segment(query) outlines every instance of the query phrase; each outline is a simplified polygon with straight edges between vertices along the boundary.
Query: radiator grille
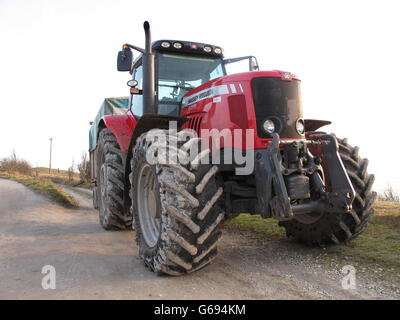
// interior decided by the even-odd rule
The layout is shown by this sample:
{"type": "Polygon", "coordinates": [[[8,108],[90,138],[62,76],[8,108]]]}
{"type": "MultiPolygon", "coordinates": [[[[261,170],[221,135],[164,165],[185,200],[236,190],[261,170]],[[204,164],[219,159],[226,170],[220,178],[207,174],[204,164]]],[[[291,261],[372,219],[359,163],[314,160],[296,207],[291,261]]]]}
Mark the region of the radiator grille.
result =
{"type": "Polygon", "coordinates": [[[265,132],[263,128],[263,124],[267,118],[273,121],[276,129],[281,138],[302,138],[303,136],[298,134],[296,130],[295,123],[302,115],[302,108],[300,94],[300,81],[296,80],[290,81],[283,81],[279,78],[263,77],[257,77],[252,80],[252,90],[254,102],[257,126],[258,136],[262,138],[271,138],[271,135],[265,132]]]}
{"type": "Polygon", "coordinates": [[[188,124],[188,128],[192,129],[196,131],[199,136],[200,134],[200,127],[202,120],[202,116],[194,116],[190,118],[188,124]]]}

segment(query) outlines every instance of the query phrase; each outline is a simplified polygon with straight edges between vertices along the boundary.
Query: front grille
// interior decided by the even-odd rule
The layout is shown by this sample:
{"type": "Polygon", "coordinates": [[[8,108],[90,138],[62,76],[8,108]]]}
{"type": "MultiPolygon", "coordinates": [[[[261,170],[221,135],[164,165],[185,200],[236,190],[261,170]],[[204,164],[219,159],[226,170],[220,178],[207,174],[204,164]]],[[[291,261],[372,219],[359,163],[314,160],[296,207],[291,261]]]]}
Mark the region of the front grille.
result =
{"type": "Polygon", "coordinates": [[[196,131],[199,136],[200,136],[200,127],[202,119],[202,117],[200,116],[194,116],[190,118],[188,122],[188,128],[190,128],[196,131]]]}
{"type": "Polygon", "coordinates": [[[281,138],[302,138],[305,136],[299,134],[296,129],[296,120],[302,117],[302,108],[300,94],[300,80],[284,81],[276,77],[258,77],[251,80],[253,97],[255,109],[258,136],[261,138],[271,138],[271,135],[263,130],[263,123],[268,119],[273,120],[277,132],[281,138]]]}

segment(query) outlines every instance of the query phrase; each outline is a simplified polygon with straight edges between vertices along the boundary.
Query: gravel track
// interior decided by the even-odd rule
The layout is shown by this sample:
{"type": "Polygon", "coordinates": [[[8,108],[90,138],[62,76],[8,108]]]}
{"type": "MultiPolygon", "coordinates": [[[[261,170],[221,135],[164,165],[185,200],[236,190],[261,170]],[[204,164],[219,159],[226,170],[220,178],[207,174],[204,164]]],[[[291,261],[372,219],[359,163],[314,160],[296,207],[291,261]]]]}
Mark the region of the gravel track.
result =
{"type": "Polygon", "coordinates": [[[385,284],[367,279],[357,279],[357,288],[353,290],[344,290],[341,286],[341,278],[340,269],[329,269],[317,263],[307,252],[307,248],[294,252],[286,239],[262,243],[244,234],[225,233],[219,248],[219,256],[211,265],[193,274],[180,277],[159,277],[150,272],[138,257],[134,231],[106,232],[99,225],[97,211],[93,210],[89,198],[68,188],[64,190],[69,193],[81,204],[77,209],[64,208],[31,191],[24,186],[16,182],[0,179],[0,299],[400,299],[400,291],[385,284]],[[44,290],[41,285],[43,275],[41,271],[44,265],[53,265],[56,270],[56,290],[44,290]]]}

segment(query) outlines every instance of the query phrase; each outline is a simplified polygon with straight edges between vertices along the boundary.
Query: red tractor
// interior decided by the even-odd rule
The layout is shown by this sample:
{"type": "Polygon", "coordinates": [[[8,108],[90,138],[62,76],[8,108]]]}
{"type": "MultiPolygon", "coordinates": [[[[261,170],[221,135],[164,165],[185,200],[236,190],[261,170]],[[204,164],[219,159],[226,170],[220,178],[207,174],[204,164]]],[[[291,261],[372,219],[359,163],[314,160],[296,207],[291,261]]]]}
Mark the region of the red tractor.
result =
{"type": "Polygon", "coordinates": [[[149,22],[144,22],[145,49],[126,43],[118,55],[118,70],[130,72],[133,79],[127,82],[130,89],[130,98],[110,99],[103,107],[90,131],[90,155],[94,185],[94,205],[99,211],[100,223],[105,230],[135,229],[140,256],[151,270],[159,274],[182,275],[202,268],[215,258],[223,221],[242,213],[258,214],[265,218],[275,218],[286,231],[287,235],[300,242],[311,245],[339,244],[350,240],[362,233],[373,213],[372,206],[377,194],[371,190],[375,177],[367,173],[368,160],[359,157],[358,148],[350,146],[347,141],[317,130],[330,121],[303,119],[299,79],[289,72],[275,71],[258,71],[256,58],[251,56],[225,60],[221,47],[200,43],[170,40],[151,41],[149,22]],[[226,64],[248,59],[250,72],[227,75],[226,64]],[[140,53],[133,62],[132,49],[140,53]],[[173,154],[179,161],[164,161],[172,158],[173,154]],[[170,128],[175,123],[176,130],[170,128]]]}

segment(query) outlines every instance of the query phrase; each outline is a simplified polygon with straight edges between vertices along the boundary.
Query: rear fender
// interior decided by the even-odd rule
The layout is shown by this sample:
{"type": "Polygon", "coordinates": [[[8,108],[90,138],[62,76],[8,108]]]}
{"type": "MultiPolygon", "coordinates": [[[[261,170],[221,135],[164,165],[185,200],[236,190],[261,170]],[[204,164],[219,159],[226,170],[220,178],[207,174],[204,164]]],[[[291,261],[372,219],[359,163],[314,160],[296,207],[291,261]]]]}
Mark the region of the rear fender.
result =
{"type": "MultiPolygon", "coordinates": [[[[109,129],[113,133],[116,138],[118,144],[121,151],[122,162],[124,167],[126,167],[126,152],[128,148],[132,134],[136,126],[137,121],[131,113],[120,115],[106,115],[101,118],[99,122],[98,127],[96,139],[96,148],[90,151],[91,173],[92,181],[95,182],[94,187],[95,189],[97,186],[97,157],[97,143],[100,131],[105,128],[109,129]]],[[[97,208],[97,200],[98,199],[94,198],[94,207],[97,208]]],[[[96,132],[90,131],[94,135],[96,135],[96,132]]],[[[96,192],[94,188],[94,195],[96,195],[96,192]]],[[[94,138],[92,135],[92,140],[94,138]]]]}
{"type": "Polygon", "coordinates": [[[132,135],[133,134],[138,122],[136,119],[131,113],[129,113],[122,115],[107,115],[102,118],[99,124],[99,127],[105,127],[109,129],[113,133],[116,138],[120,148],[121,152],[127,152],[128,150],[132,135]]]}

